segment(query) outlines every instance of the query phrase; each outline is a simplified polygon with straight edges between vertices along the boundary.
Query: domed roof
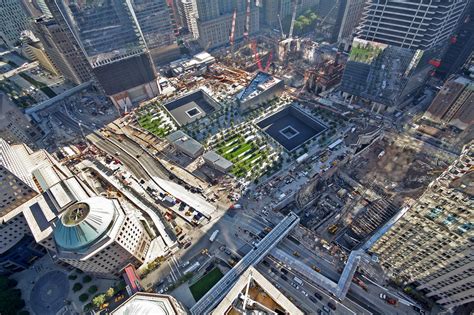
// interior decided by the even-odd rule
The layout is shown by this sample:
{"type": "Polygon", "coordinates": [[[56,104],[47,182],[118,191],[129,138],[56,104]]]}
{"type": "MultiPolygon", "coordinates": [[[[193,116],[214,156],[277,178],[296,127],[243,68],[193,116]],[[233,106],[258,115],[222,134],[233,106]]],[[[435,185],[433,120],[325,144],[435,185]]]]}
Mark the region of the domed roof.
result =
{"type": "Polygon", "coordinates": [[[54,238],[57,245],[60,249],[71,251],[76,251],[85,249],[104,235],[108,231],[115,219],[117,213],[113,201],[102,197],[93,197],[81,201],[72,205],[60,216],[60,220],[58,221],[54,230],[54,238]]]}
{"type": "Polygon", "coordinates": [[[148,315],[171,315],[186,314],[182,309],[177,303],[175,299],[170,296],[166,295],[160,295],[153,293],[147,293],[140,292],[136,293],[126,301],[116,308],[112,313],[114,315],[129,315],[133,314],[148,315]]]}

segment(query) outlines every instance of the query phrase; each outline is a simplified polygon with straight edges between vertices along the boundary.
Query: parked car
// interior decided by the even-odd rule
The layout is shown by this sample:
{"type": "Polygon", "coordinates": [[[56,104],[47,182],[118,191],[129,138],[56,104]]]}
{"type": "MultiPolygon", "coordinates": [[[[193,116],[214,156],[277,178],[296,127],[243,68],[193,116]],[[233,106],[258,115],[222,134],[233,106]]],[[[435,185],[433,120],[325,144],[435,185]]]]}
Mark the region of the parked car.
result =
{"type": "Polygon", "coordinates": [[[336,305],[331,302],[328,302],[327,304],[329,308],[333,309],[331,310],[336,310],[336,305]]]}
{"type": "Polygon", "coordinates": [[[310,301],[311,301],[316,304],[318,303],[318,300],[315,298],[311,296],[309,296],[310,301]]]}
{"type": "Polygon", "coordinates": [[[379,294],[380,299],[381,299],[385,300],[386,298],[386,294],[382,293],[379,294]]]}

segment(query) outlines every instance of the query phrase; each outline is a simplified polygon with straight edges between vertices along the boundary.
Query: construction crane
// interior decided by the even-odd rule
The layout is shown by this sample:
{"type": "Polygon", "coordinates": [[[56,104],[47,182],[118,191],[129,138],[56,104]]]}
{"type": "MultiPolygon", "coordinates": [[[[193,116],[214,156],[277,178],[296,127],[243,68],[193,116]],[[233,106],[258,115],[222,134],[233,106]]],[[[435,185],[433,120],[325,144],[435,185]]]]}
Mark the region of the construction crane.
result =
{"type": "Polygon", "coordinates": [[[297,8],[298,4],[298,0],[294,0],[294,4],[292,16],[288,38],[291,39],[293,34],[294,26],[296,18],[297,8]]]}
{"type": "Polygon", "coordinates": [[[251,42],[251,46],[253,51],[255,60],[257,64],[259,70],[263,70],[260,57],[258,51],[257,46],[257,42],[255,40],[251,42]]]}
{"type": "Polygon", "coordinates": [[[330,16],[334,9],[336,9],[337,5],[337,3],[336,1],[330,10],[326,15],[319,23],[319,25],[322,25],[329,16],[330,16]]]}
{"type": "Polygon", "coordinates": [[[247,0],[246,13],[246,22],[243,36],[247,39],[249,38],[250,28],[250,12],[251,0],[247,0]]]}
{"type": "Polygon", "coordinates": [[[251,46],[253,51],[255,60],[258,68],[261,71],[268,72],[270,66],[272,61],[273,56],[273,52],[270,51],[270,53],[268,55],[266,63],[265,68],[263,68],[260,56],[259,54],[256,40],[255,40],[251,42],[251,46]]]}
{"type": "Polygon", "coordinates": [[[284,39],[286,38],[284,37],[286,37],[284,32],[283,29],[281,18],[279,14],[277,15],[279,22],[279,23],[281,34],[281,38],[284,39]]]}
{"type": "Polygon", "coordinates": [[[230,37],[231,50],[232,60],[234,60],[234,51],[235,33],[235,27],[236,23],[237,9],[234,9],[234,13],[233,14],[231,30],[230,37]]]}
{"type": "Polygon", "coordinates": [[[273,56],[273,52],[271,50],[268,56],[267,62],[265,68],[263,70],[264,72],[268,72],[269,68],[270,67],[273,56]]]}

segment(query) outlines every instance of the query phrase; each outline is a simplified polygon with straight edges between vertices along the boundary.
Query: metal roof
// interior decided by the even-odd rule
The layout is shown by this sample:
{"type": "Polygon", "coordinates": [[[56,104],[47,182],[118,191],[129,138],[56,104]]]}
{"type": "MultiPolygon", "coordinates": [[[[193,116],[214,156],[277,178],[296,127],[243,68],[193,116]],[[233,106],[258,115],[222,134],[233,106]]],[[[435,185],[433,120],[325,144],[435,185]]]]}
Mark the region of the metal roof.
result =
{"type": "Polygon", "coordinates": [[[100,196],[86,199],[69,207],[61,216],[56,225],[54,232],[54,239],[58,248],[68,251],[80,251],[86,249],[105,235],[112,225],[117,216],[117,210],[114,205],[113,201],[100,196]]]}

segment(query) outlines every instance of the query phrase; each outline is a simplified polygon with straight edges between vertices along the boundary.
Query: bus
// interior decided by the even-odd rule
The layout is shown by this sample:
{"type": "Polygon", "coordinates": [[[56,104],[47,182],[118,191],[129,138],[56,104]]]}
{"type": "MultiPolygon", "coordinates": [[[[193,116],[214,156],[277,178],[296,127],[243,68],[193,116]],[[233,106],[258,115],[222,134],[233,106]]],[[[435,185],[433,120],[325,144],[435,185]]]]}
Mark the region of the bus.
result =
{"type": "Polygon", "coordinates": [[[215,240],[219,232],[219,230],[215,230],[212,234],[209,240],[211,243],[215,240]]]}

